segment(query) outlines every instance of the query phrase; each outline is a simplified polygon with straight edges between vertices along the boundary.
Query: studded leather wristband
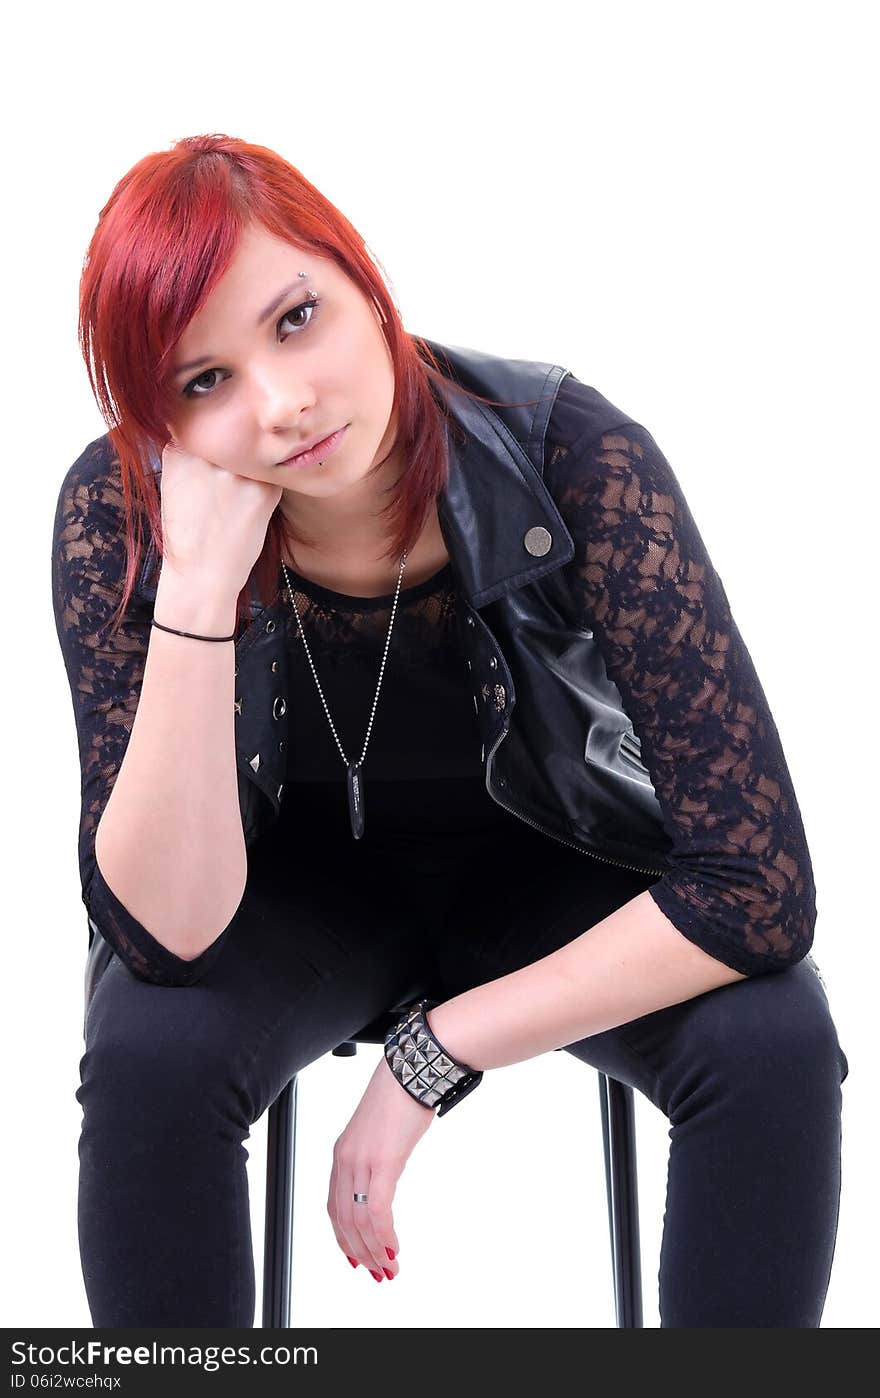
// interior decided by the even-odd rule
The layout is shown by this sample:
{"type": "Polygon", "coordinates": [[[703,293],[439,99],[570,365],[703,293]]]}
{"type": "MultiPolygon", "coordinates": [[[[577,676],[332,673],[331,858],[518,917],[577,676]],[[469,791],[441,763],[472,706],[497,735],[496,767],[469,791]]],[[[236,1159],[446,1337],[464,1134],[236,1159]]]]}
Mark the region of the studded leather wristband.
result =
{"type": "Polygon", "coordinates": [[[428,1026],[426,1014],[441,1002],[424,998],[415,1002],[387,1034],[384,1043],[385,1057],[392,1072],[404,1088],[426,1108],[437,1109],[437,1115],[441,1117],[480,1083],[483,1073],[456,1060],[438,1041],[428,1026]]]}

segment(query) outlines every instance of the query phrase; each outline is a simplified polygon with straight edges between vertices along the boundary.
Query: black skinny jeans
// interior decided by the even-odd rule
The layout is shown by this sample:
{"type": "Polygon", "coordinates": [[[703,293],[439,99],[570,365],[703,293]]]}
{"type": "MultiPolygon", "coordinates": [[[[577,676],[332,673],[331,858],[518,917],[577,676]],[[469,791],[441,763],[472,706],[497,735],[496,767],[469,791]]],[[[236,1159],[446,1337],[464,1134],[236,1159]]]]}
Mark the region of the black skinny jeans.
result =
{"type": "MultiPolygon", "coordinates": [[[[366,837],[352,841],[341,796],[338,831],[321,826],[320,845],[283,826],[251,850],[247,890],[217,963],[191,987],[158,987],[139,979],[114,955],[91,999],[77,1099],[83,1108],[78,1215],[81,1261],[91,1317],[96,1327],[253,1327],[256,1297],[244,1139],[294,1074],[356,1032],[413,986],[441,1001],[558,950],[656,880],[584,857],[508,815],[490,831],[432,843],[421,857],[384,842],[370,820],[368,783],[366,837]]],[[[840,1192],[842,1082],[848,1069],[815,965],[810,957],[782,971],[751,977],[566,1046],[578,1059],[644,1093],[671,1121],[667,1198],[659,1274],[662,1327],[818,1327],[822,1314],[835,1246],[840,1192]]]]}

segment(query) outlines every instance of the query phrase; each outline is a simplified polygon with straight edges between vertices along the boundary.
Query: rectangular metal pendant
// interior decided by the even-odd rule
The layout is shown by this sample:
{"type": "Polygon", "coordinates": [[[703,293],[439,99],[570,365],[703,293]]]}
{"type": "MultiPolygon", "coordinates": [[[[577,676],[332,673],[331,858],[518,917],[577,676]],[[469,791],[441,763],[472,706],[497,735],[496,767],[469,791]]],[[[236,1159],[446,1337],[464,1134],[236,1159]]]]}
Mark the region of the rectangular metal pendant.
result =
{"type": "Polygon", "coordinates": [[[358,762],[352,762],[348,765],[347,777],[348,801],[352,831],[354,839],[361,839],[365,827],[363,789],[360,768],[358,762]]]}

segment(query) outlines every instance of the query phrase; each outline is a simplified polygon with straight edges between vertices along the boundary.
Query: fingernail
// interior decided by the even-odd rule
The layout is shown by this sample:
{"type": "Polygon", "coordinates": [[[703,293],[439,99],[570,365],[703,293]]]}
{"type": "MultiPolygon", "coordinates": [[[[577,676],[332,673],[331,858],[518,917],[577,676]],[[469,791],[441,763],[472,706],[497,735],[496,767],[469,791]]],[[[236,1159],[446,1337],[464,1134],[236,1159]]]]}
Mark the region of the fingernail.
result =
{"type": "Polygon", "coordinates": [[[385,1274],[386,1278],[390,1279],[394,1279],[394,1275],[388,1268],[382,1267],[385,1274]]]}
{"type": "Polygon", "coordinates": [[[390,1260],[394,1260],[396,1254],[391,1248],[386,1245],[386,1253],[390,1260]]]}
{"type": "Polygon", "coordinates": [[[356,1260],[349,1256],[346,1258],[355,1269],[359,1264],[356,1260]]]}
{"type": "Polygon", "coordinates": [[[372,1275],[377,1282],[381,1282],[383,1276],[378,1272],[374,1270],[370,1269],[372,1275]]]}

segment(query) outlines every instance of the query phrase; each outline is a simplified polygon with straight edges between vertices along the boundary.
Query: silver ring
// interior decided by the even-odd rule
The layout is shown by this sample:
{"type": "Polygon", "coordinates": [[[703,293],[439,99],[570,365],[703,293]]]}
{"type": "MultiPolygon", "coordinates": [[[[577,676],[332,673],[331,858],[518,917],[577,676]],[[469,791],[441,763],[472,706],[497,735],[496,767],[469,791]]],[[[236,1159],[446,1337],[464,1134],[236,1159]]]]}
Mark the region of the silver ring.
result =
{"type": "Polygon", "coordinates": [[[364,1203],[368,1202],[368,1197],[366,1193],[354,1193],[353,1197],[355,1202],[360,1203],[364,1203]]]}

